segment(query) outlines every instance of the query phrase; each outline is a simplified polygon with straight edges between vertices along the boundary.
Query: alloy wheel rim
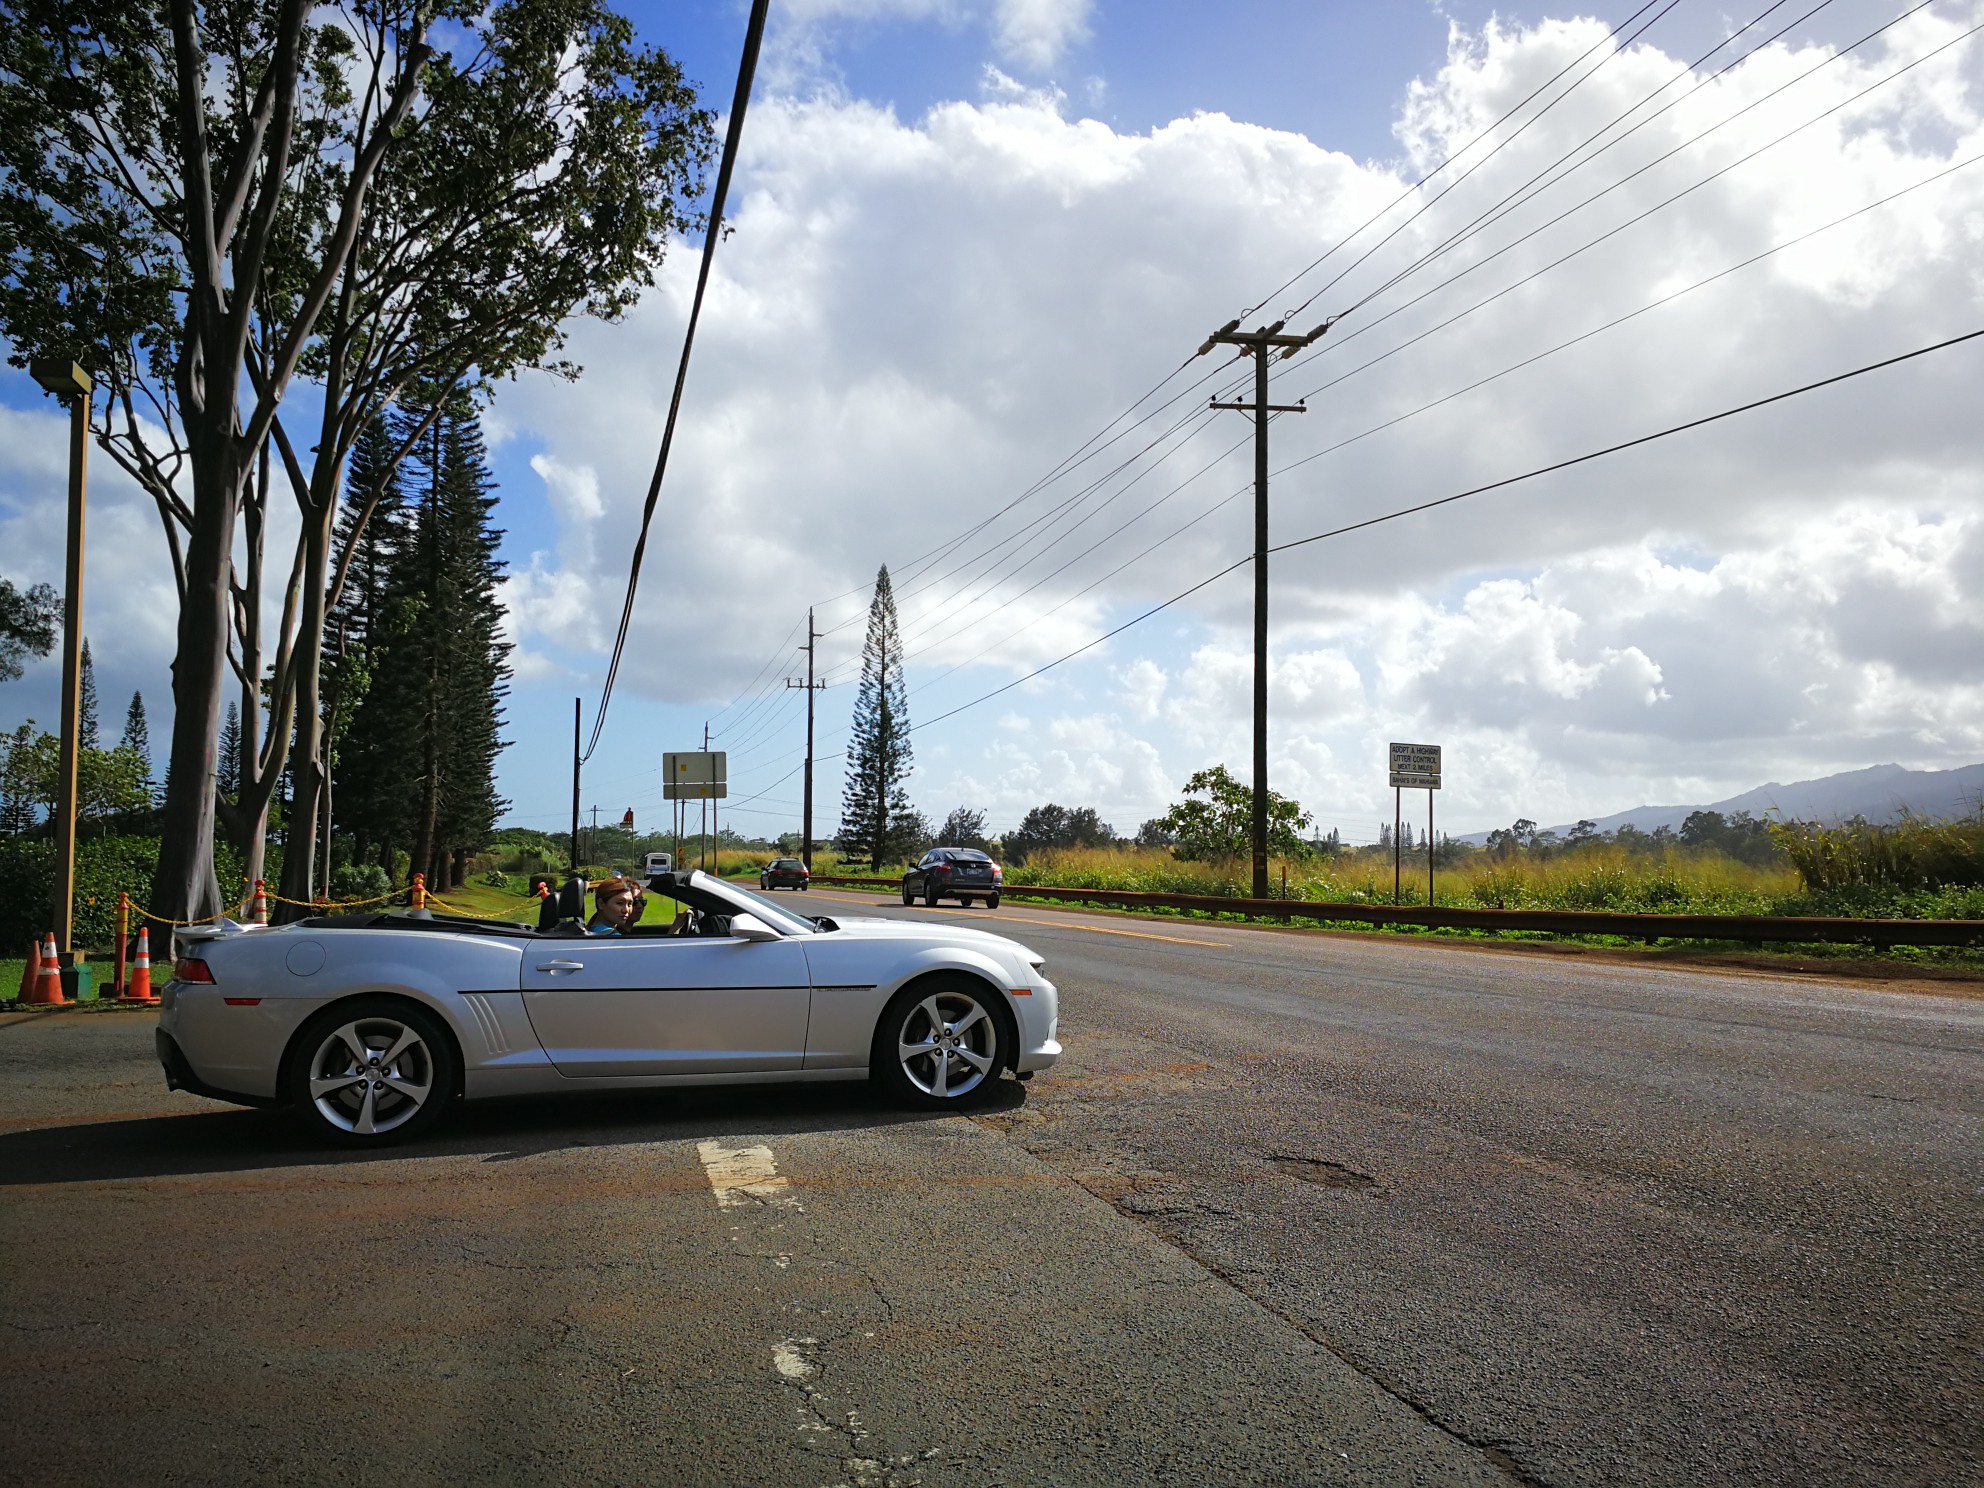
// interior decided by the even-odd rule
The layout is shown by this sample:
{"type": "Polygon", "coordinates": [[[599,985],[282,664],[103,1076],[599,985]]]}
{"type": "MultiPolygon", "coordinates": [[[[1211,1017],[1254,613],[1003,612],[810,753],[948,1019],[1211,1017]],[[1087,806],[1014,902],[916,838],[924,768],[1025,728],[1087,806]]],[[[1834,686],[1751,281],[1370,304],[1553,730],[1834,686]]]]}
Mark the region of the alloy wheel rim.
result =
{"type": "Polygon", "coordinates": [[[436,1065],[431,1051],[418,1031],[389,1016],[358,1019],[331,1031],[319,1044],[308,1069],[309,1096],[318,1113],[335,1128],[359,1136],[382,1135],[408,1123],[423,1109],[433,1089],[436,1065]]]}
{"type": "Polygon", "coordinates": [[[909,1011],[898,1034],[898,1057],[905,1076],[916,1089],[937,1099],[954,1099],[970,1093],[996,1073],[997,1027],[989,1010],[973,996],[959,992],[941,992],[924,999],[909,1011]]]}

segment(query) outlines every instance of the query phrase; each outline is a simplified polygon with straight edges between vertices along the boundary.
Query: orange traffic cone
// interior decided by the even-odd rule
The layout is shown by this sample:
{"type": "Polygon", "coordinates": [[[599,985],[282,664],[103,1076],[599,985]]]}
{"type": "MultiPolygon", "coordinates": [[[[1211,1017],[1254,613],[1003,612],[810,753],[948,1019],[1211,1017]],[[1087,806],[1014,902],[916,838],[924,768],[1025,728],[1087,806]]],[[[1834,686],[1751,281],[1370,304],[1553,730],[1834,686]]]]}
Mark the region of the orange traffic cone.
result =
{"type": "Polygon", "coordinates": [[[50,931],[43,946],[35,991],[27,1001],[36,1004],[49,1005],[66,1003],[61,983],[60,972],[54,938],[50,931]]]}
{"type": "Polygon", "coordinates": [[[251,923],[265,925],[269,922],[269,911],[264,879],[255,879],[249,917],[251,923]]]}
{"type": "Polygon", "coordinates": [[[119,1002],[134,1004],[156,1004],[159,1000],[151,988],[150,960],[148,944],[148,928],[141,926],[138,932],[135,956],[126,990],[119,1002]]]}
{"type": "Polygon", "coordinates": [[[26,960],[17,999],[24,1003],[32,1003],[37,985],[41,962],[41,949],[39,940],[31,940],[29,955],[26,960]]]}

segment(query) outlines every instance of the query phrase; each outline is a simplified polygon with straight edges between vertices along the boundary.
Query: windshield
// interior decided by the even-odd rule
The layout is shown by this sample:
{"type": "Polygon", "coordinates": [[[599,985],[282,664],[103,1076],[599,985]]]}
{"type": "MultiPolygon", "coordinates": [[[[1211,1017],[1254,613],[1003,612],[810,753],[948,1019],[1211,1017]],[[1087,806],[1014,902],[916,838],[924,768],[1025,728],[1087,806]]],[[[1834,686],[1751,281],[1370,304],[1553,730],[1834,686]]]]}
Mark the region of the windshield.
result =
{"type": "Polygon", "coordinates": [[[731,882],[718,880],[698,871],[691,880],[695,886],[720,893],[722,897],[737,901],[738,908],[747,910],[784,934],[816,934],[820,927],[811,920],[796,914],[771,898],[731,882]]]}

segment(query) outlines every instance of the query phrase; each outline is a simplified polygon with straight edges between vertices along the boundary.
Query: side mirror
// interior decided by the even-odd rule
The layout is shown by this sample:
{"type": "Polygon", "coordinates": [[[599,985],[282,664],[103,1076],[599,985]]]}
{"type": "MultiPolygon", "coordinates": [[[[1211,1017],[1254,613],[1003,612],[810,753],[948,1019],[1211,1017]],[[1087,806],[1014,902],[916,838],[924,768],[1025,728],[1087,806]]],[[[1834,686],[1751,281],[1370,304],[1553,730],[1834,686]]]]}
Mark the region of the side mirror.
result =
{"type": "Polygon", "coordinates": [[[776,941],[782,938],[778,932],[754,915],[747,912],[741,912],[730,916],[730,932],[733,937],[752,942],[776,941]]]}

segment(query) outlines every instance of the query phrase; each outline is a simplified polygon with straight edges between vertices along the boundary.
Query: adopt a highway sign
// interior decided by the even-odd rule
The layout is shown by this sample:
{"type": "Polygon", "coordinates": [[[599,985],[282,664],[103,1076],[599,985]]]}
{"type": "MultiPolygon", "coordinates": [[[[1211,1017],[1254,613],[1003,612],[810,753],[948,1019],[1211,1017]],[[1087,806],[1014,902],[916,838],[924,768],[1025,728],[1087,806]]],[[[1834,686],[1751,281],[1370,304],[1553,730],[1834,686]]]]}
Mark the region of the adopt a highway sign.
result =
{"type": "Polygon", "coordinates": [[[1394,742],[1389,745],[1390,784],[1396,788],[1441,789],[1441,746],[1394,742]]]}

